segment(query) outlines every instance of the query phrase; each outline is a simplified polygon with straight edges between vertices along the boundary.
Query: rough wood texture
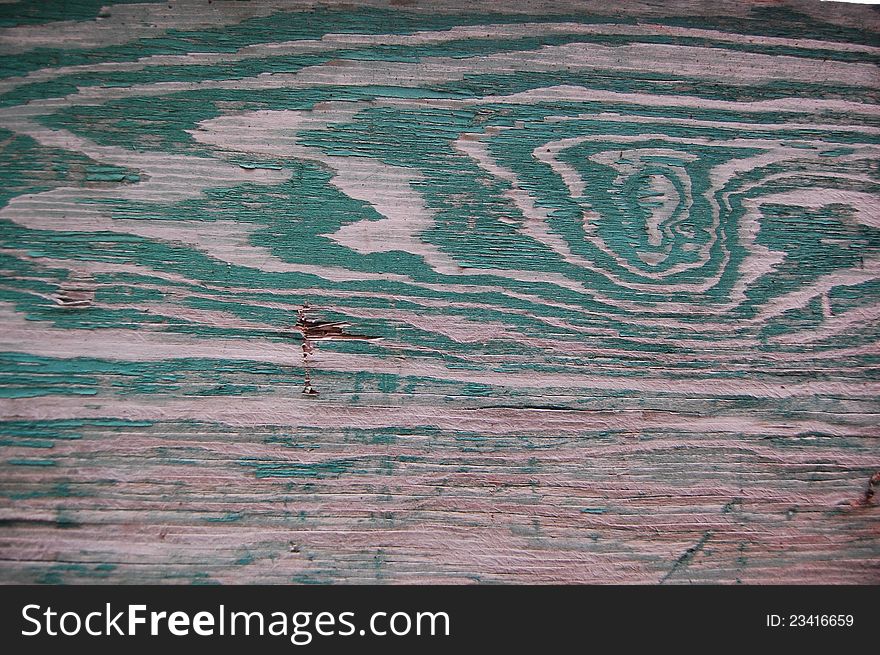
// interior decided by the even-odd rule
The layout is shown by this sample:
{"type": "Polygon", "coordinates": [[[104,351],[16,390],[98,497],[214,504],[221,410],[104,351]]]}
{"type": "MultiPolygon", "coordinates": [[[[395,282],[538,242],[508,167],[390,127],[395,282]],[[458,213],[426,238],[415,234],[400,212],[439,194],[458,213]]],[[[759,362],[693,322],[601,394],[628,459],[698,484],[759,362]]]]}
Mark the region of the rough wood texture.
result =
{"type": "Polygon", "coordinates": [[[745,582],[880,583],[877,365],[880,318],[879,15],[870,7],[811,2],[432,2],[177,2],[142,4],[23,2],[0,4],[0,376],[0,580],[7,582],[745,582]]]}

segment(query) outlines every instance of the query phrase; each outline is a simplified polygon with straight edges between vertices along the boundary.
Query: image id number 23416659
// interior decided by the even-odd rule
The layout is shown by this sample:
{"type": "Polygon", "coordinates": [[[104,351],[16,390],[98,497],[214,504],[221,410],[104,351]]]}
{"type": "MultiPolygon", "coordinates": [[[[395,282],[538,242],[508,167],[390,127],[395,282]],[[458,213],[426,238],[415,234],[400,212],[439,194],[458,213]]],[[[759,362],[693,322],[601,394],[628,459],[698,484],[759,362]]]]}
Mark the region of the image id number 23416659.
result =
{"type": "Polygon", "coordinates": [[[768,614],[766,617],[766,623],[767,627],[851,627],[855,624],[853,615],[847,614],[793,614],[785,616],[776,614],[768,614]]]}

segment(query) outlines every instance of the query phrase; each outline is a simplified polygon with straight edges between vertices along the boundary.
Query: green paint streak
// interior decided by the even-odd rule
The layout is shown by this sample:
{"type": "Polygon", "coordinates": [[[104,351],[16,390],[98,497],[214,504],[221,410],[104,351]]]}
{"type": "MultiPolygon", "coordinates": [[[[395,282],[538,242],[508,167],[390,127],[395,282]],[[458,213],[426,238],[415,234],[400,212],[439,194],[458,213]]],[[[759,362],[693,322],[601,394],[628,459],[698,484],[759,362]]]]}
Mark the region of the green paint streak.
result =
{"type": "Polygon", "coordinates": [[[340,459],[310,464],[302,464],[267,462],[254,462],[246,460],[240,464],[252,468],[257,479],[283,477],[308,478],[315,478],[319,479],[339,476],[350,471],[355,463],[351,460],[340,459]]]}
{"type": "Polygon", "coordinates": [[[218,517],[209,517],[205,519],[207,522],[214,523],[228,523],[240,521],[244,515],[242,512],[230,512],[218,517]]]}
{"type": "Polygon", "coordinates": [[[5,460],[8,464],[16,466],[41,467],[52,467],[57,465],[57,461],[49,459],[15,458],[5,460]]]}

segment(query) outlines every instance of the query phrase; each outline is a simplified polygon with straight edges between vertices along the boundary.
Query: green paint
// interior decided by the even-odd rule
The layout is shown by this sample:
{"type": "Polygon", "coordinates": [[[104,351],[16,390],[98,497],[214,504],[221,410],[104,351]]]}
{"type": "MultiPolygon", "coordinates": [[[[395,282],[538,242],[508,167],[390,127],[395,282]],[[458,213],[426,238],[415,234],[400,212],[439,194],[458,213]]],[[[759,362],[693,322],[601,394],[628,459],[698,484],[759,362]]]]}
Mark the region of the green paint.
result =
{"type": "Polygon", "coordinates": [[[350,471],[354,464],[352,460],[341,459],[311,464],[300,464],[265,462],[257,462],[243,461],[243,465],[252,468],[257,479],[282,477],[315,478],[337,477],[350,471]]]}
{"type": "Polygon", "coordinates": [[[51,459],[19,458],[6,459],[6,463],[15,466],[40,467],[53,467],[57,465],[56,461],[51,459]]]}
{"type": "Polygon", "coordinates": [[[237,522],[243,518],[243,513],[239,512],[228,512],[222,516],[216,517],[209,517],[205,520],[212,523],[224,523],[237,522]]]}

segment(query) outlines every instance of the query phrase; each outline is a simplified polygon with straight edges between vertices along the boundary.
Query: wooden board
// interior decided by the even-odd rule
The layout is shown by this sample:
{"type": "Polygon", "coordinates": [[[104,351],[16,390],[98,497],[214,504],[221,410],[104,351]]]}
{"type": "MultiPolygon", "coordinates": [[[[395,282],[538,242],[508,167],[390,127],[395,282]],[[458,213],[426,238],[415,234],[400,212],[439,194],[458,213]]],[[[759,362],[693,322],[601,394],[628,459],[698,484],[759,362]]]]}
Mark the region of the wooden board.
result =
{"type": "Polygon", "coordinates": [[[880,49],[878,12],[869,7],[807,1],[721,2],[213,2],[113,3],[85,1],[0,3],[0,448],[0,581],[53,583],[424,583],[880,583],[878,392],[880,293],[880,49]]]}

